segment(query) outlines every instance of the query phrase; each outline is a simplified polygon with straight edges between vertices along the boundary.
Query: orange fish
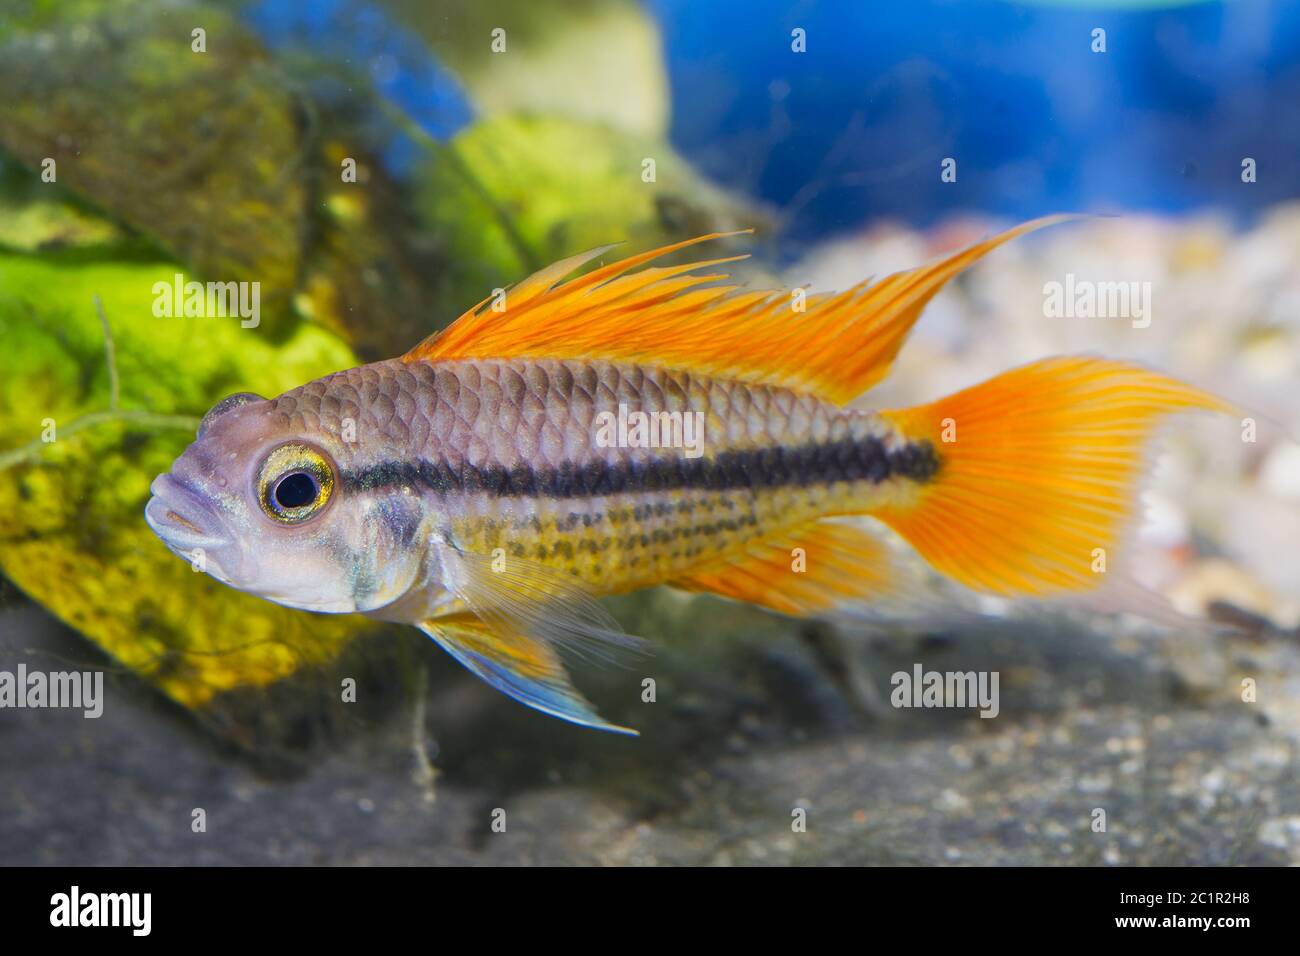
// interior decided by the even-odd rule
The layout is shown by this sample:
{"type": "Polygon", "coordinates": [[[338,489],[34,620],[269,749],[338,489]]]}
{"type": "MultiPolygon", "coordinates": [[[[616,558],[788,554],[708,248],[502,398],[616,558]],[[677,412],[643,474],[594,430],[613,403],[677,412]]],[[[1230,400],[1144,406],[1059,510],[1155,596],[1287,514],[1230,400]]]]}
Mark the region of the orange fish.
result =
{"type": "Polygon", "coordinates": [[[995,246],[1059,218],[1031,222],[939,261],[837,294],[810,295],[797,313],[787,291],[743,291],[706,270],[730,259],[636,269],[667,253],[720,236],[703,236],[567,277],[609,250],[600,249],[561,261],[478,306],[404,356],[335,373],[270,399],[244,393],[223,400],[204,417],[195,441],[153,487],[145,518],[170,549],[189,560],[201,548],[207,573],[234,587],[292,607],[329,613],[354,612],[419,626],[472,672],[528,706],[579,724],[614,730],[573,687],[560,652],[598,650],[633,642],[595,598],[661,584],[714,593],[798,617],[881,599],[896,590],[900,578],[866,516],[894,529],[940,572],[977,591],[1010,596],[1071,595],[1095,589],[1094,550],[1116,548],[1133,509],[1145,443],[1158,423],[1172,412],[1226,407],[1202,391],[1138,366],[1094,357],[1047,358],[922,407],[874,412],[847,406],[883,379],[922,309],[944,283],[995,246]]]}

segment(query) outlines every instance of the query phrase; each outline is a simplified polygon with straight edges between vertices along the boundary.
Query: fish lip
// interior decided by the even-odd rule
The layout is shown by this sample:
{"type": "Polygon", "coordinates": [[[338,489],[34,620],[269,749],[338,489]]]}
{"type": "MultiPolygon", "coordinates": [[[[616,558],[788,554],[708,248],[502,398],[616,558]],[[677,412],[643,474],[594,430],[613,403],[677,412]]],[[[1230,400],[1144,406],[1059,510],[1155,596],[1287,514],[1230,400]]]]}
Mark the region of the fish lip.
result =
{"type": "Polygon", "coordinates": [[[213,531],[222,530],[220,520],[207,503],[193,488],[170,473],[165,473],[156,477],[150,487],[152,496],[145,509],[145,519],[150,528],[171,550],[186,557],[195,549],[214,549],[229,544],[229,538],[213,531]]]}

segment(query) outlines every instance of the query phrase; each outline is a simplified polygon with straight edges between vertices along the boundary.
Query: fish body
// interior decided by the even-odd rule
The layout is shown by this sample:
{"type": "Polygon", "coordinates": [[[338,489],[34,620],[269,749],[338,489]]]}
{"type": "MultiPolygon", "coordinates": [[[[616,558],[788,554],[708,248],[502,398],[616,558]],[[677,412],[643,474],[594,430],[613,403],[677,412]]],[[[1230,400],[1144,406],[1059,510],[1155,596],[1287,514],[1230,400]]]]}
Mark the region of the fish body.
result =
{"type": "MultiPolygon", "coordinates": [[[[414,507],[389,510],[395,535],[416,540],[437,536],[469,551],[529,560],[573,575],[602,595],[636,590],[684,575],[703,561],[761,541],[781,528],[906,494],[906,484],[928,480],[938,464],[931,443],[911,440],[878,414],[841,409],[814,396],[785,389],[633,364],[572,360],[428,361],[385,361],[339,373],[281,395],[265,408],[269,428],[329,445],[345,492],[373,497],[377,506],[397,492],[414,507]],[[695,421],[701,435],[699,457],[684,455],[681,437],[695,421]],[[340,441],[348,424],[363,441],[340,441]]],[[[358,610],[369,610],[371,576],[358,567],[353,590],[358,610]]]]}
{"type": "Polygon", "coordinates": [[[172,550],[192,561],[198,548],[209,574],[285,605],[323,612],[357,612],[421,627],[477,675],[528,705],[574,722],[609,729],[569,681],[560,656],[630,642],[596,597],[663,584],[749,601],[789,615],[806,615],[887,595],[898,584],[885,547],[870,531],[844,517],[866,515],[893,527],[942,572],[976,589],[1005,594],[1054,594],[1093,587],[1086,558],[1115,539],[1130,508],[1144,439],[1163,414],[1219,404],[1188,386],[1132,366],[1088,358],[1049,359],[919,409],[867,412],[847,403],[882,377],[923,306],[948,277],[1025,226],[940,262],[835,296],[813,297],[806,313],[791,310],[782,293],[752,293],[714,284],[687,266],[630,271],[664,249],[560,282],[586,259],[562,261],[509,291],[502,312],[484,303],[405,356],[335,373],[274,398],[234,395],[208,412],[196,441],[154,486],[145,517],[172,550]]]}

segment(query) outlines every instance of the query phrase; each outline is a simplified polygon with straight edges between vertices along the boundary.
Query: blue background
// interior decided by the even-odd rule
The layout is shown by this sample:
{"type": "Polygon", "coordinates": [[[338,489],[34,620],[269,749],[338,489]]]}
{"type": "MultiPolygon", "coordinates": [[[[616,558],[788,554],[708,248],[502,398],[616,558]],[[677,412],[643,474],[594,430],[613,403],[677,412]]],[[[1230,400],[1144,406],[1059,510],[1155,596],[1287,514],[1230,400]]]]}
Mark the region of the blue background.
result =
{"type": "MultiPolygon", "coordinates": [[[[992,0],[804,3],[773,0],[651,0],[646,7],[661,25],[672,92],[672,142],[716,182],[775,204],[789,238],[811,239],[887,216],[923,226],[955,212],[982,212],[1022,219],[1061,209],[1100,212],[1139,209],[1173,212],[1214,207],[1242,221],[1275,202],[1300,195],[1300,4],[1259,0],[1144,7],[1029,5],[992,0]],[[957,159],[957,183],[940,182],[940,162],[947,156],[957,159]],[[1257,183],[1241,183],[1242,158],[1257,160],[1257,183]],[[807,53],[791,52],[791,29],[806,30],[807,53]],[[1092,53],[1092,29],[1106,29],[1107,53],[1092,53]]],[[[473,117],[453,77],[431,60],[421,43],[372,7],[340,0],[305,5],[289,0],[261,0],[245,14],[272,46],[305,41],[362,67],[383,56],[375,83],[437,137],[448,137],[473,117]]],[[[399,169],[410,160],[409,145],[397,144],[388,158],[399,169]]]]}

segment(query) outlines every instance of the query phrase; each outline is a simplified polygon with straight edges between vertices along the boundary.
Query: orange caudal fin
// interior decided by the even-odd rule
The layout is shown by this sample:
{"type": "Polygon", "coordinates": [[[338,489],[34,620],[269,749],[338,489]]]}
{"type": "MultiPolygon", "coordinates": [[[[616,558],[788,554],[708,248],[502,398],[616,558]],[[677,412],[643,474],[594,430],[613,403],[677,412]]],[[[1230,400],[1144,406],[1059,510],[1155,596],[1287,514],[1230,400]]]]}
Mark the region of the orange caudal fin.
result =
{"type": "Polygon", "coordinates": [[[1059,357],[1024,366],[926,406],[883,413],[912,437],[932,441],[940,463],[934,479],[872,514],[895,529],[939,571],[976,590],[1011,596],[1046,596],[1090,591],[1104,583],[1097,557],[1103,554],[1112,561],[1137,505],[1137,485],[1144,471],[1144,452],[1155,427],[1169,414],[1189,410],[1229,411],[1228,404],[1181,382],[1133,365],[1090,357],[1059,357]]]}

